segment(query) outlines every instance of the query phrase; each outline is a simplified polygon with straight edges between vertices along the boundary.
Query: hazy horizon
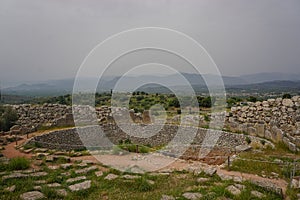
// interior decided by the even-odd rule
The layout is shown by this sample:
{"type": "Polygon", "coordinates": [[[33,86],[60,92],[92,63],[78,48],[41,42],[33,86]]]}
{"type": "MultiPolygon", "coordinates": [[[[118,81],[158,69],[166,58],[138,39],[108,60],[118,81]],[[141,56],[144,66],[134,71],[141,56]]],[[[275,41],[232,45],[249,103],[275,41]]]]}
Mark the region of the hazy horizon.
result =
{"type": "MultiPolygon", "coordinates": [[[[60,1],[56,0],[34,1],[1,0],[0,5],[0,23],[1,27],[0,38],[0,80],[3,85],[13,82],[22,82],[74,78],[79,67],[88,53],[98,44],[108,37],[121,31],[139,27],[147,27],[151,26],[168,28],[180,31],[192,37],[206,49],[216,63],[222,75],[227,76],[235,76],[267,72],[275,72],[291,74],[300,74],[300,2],[296,0],[282,1],[278,0],[252,1],[243,0],[213,1],[204,0],[200,1],[187,1],[183,4],[177,0],[140,1],[136,0],[123,1],[117,0],[60,1]]],[[[119,65],[116,69],[124,64],[131,65],[134,58],[129,58],[119,65]]],[[[110,75],[120,75],[117,70],[112,70],[110,75]]],[[[190,74],[188,70],[183,66],[181,70],[190,74]]]]}

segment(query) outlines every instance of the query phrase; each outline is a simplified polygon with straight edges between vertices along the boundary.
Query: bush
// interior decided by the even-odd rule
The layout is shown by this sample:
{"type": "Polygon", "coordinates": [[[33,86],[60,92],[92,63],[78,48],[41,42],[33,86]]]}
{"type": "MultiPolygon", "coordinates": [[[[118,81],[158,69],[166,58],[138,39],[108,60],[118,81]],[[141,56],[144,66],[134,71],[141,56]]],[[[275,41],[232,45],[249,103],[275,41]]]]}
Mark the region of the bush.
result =
{"type": "Polygon", "coordinates": [[[283,95],[282,98],[285,99],[290,99],[291,97],[291,95],[287,93],[283,95]]]}
{"type": "Polygon", "coordinates": [[[143,192],[151,191],[153,188],[153,187],[149,182],[148,180],[143,177],[142,177],[138,179],[136,179],[137,189],[138,191],[143,192]]]}
{"type": "Polygon", "coordinates": [[[9,131],[10,128],[14,125],[18,118],[17,112],[10,106],[1,106],[0,104],[0,131],[9,131]]]}
{"type": "Polygon", "coordinates": [[[247,144],[250,144],[252,142],[250,138],[248,137],[246,137],[245,142],[246,140],[247,144]]]}
{"type": "Polygon", "coordinates": [[[30,166],[30,162],[27,158],[21,157],[15,157],[17,158],[13,158],[9,161],[8,168],[11,170],[24,170],[29,168],[30,166]]]}

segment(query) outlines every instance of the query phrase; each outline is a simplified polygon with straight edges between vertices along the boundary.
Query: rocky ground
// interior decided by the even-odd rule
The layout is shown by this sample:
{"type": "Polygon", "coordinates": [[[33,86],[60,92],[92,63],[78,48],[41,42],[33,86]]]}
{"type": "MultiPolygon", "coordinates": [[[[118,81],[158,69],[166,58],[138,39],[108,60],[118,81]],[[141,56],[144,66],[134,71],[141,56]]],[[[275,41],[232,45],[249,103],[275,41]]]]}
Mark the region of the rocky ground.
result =
{"type": "MultiPolygon", "coordinates": [[[[84,152],[69,152],[57,151],[40,148],[23,148],[15,149],[14,143],[11,143],[4,148],[9,149],[9,158],[27,155],[25,156],[31,160],[31,167],[26,170],[2,170],[0,175],[2,182],[0,189],[0,199],[84,199],[184,199],[282,199],[286,194],[286,189],[287,185],[286,181],[279,179],[270,179],[243,173],[227,171],[220,166],[203,164],[203,163],[196,161],[177,160],[167,167],[155,172],[144,172],[136,166],[124,172],[113,169],[98,162],[97,157],[88,155],[84,152]]],[[[138,161],[145,162],[145,155],[139,154],[128,154],[121,155],[122,159],[135,163],[138,161]]],[[[115,160],[122,161],[115,155],[97,155],[100,156],[110,156],[107,160],[115,160]]],[[[160,155],[161,161],[172,158],[160,155]]],[[[9,162],[9,160],[3,158],[1,163],[9,162]]],[[[25,137],[19,144],[27,140],[25,137]]],[[[3,151],[4,157],[8,151],[3,151]]]]}

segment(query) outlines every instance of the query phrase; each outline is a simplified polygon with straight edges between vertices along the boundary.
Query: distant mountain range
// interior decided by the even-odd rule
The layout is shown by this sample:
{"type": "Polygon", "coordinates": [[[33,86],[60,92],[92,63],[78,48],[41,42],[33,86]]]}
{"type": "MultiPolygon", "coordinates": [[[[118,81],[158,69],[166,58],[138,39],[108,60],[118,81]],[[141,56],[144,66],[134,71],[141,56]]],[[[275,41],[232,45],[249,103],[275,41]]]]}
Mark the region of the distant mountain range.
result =
{"type": "MultiPolygon", "coordinates": [[[[269,73],[259,73],[257,74],[244,75],[235,77],[231,76],[223,76],[222,79],[227,90],[247,90],[251,91],[264,90],[275,90],[277,91],[282,90],[287,91],[290,89],[294,91],[300,91],[300,74],[269,73]]],[[[12,87],[3,88],[1,93],[9,95],[32,96],[54,96],[72,93],[73,89],[74,79],[63,79],[61,80],[53,80],[27,84],[22,84],[12,87]]],[[[118,88],[119,91],[128,91],[128,90],[144,83],[150,83],[139,88],[139,90],[143,90],[147,92],[169,92],[168,87],[184,90],[186,89],[182,81],[182,76],[175,74],[170,75],[161,76],[147,75],[122,77],[122,81],[118,88]],[[157,83],[161,84],[165,86],[157,85],[157,83]]],[[[208,80],[213,86],[217,81],[217,75],[205,74],[202,76],[195,74],[182,73],[183,77],[192,85],[196,92],[202,92],[207,90],[207,88],[204,80],[208,80]]],[[[97,90],[99,92],[109,91],[114,88],[116,84],[121,78],[121,77],[118,76],[114,77],[104,77],[99,84],[97,90]]],[[[80,89],[83,91],[89,91],[91,87],[97,82],[97,78],[82,78],[80,81],[80,89]]]]}

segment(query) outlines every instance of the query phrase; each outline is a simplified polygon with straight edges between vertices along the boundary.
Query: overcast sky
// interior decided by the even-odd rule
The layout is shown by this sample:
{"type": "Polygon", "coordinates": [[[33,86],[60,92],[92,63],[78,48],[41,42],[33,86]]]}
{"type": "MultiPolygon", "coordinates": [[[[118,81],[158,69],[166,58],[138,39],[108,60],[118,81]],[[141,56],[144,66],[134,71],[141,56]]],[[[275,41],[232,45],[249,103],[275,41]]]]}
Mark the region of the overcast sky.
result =
{"type": "Polygon", "coordinates": [[[300,73],[300,0],[294,0],[205,0],[199,1],[183,0],[75,0],[71,1],[53,0],[0,0],[0,82],[58,79],[74,77],[80,65],[85,57],[95,46],[108,37],[121,31],[134,28],[149,26],[162,27],[174,29],[189,35],[202,44],[214,60],[223,75],[235,75],[266,72],[300,73]]]}

